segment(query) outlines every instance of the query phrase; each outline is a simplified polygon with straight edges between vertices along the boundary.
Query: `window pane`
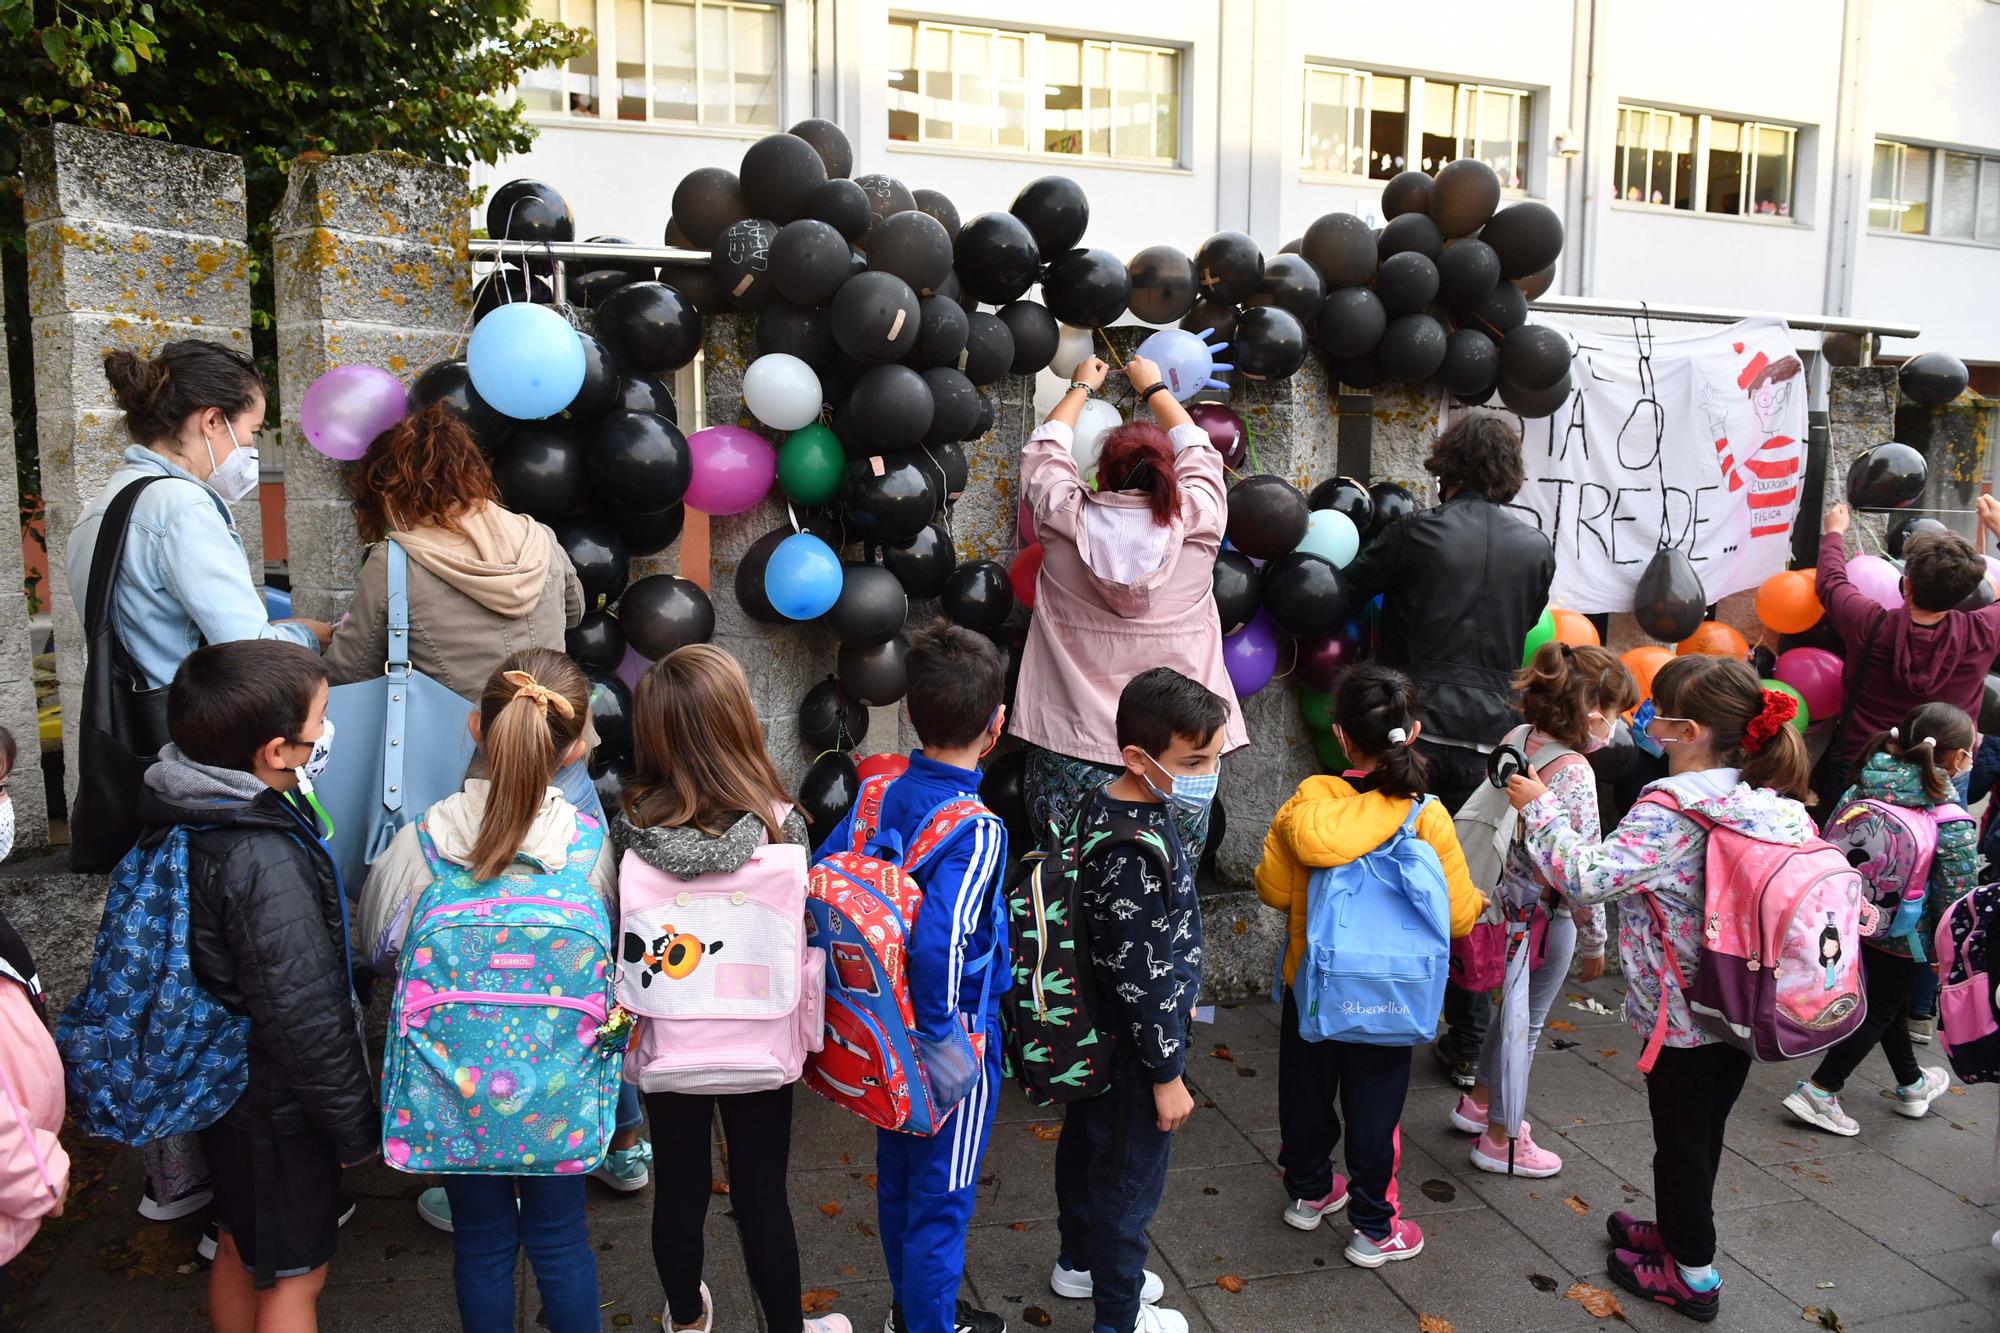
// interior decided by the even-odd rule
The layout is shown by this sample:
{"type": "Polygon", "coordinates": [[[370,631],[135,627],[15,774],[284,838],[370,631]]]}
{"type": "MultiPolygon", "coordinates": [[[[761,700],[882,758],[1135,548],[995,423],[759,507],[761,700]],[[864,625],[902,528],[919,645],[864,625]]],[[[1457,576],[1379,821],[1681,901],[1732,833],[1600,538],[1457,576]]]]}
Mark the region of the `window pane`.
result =
{"type": "MultiPolygon", "coordinates": [[[[563,72],[560,67],[552,66],[525,73],[517,90],[518,99],[527,110],[539,112],[559,112],[565,105],[562,94],[563,72]]],[[[561,0],[532,0],[529,13],[531,19],[561,22],[561,0]]]]}
{"type": "Polygon", "coordinates": [[[617,115],[620,120],[644,121],[647,101],[644,25],[646,6],[645,0],[617,0],[615,16],[617,115]]]}
{"type": "Polygon", "coordinates": [[[1478,102],[1477,155],[1496,171],[1503,186],[1517,187],[1521,184],[1520,164],[1516,156],[1516,130],[1517,110],[1522,99],[1518,95],[1501,91],[1481,90],[1478,102]]]}
{"type": "Polygon", "coordinates": [[[956,142],[954,116],[955,101],[952,83],[952,33],[947,29],[926,24],[921,30],[923,54],[923,138],[946,143],[956,142]]]}
{"type": "Polygon", "coordinates": [[[995,142],[998,147],[1020,150],[1026,148],[1025,81],[1025,39],[1017,35],[1003,35],[996,39],[994,52],[995,102],[995,142]]]}
{"type": "Polygon", "coordinates": [[[2000,241],[2000,159],[1988,158],[1983,160],[1980,181],[1977,233],[1979,240],[2000,241]]]}
{"type": "Polygon", "coordinates": [[[1458,85],[1428,80],[1424,83],[1420,144],[1420,169],[1433,174],[1445,164],[1459,155],[1458,128],[1462,119],[1469,120],[1469,114],[1462,117],[1460,113],[1460,90],[1458,85]]]}
{"type": "Polygon", "coordinates": [[[1086,149],[1090,154],[1109,155],[1111,134],[1109,47],[1101,43],[1086,43],[1084,50],[1084,80],[1087,103],[1087,126],[1086,149]]]}
{"type": "Polygon", "coordinates": [[[651,11],[653,26],[652,98],[654,119],[694,122],[698,116],[696,86],[695,7],[686,0],[653,0],[651,11]]]}
{"type": "Polygon", "coordinates": [[[1639,201],[1643,195],[1642,182],[1645,172],[1645,150],[1646,122],[1645,113],[1637,109],[1620,106],[1617,113],[1616,152],[1614,163],[1614,181],[1615,197],[1630,201],[1639,201]]]}
{"type": "Polygon", "coordinates": [[[565,20],[570,26],[584,29],[590,38],[587,47],[569,62],[566,106],[571,113],[595,115],[598,109],[598,56],[596,40],[595,4],[572,1],[565,6],[565,20]]]}
{"type": "Polygon", "coordinates": [[[1365,110],[1360,104],[1362,79],[1345,71],[1309,69],[1307,73],[1308,92],[1302,166],[1310,171],[1361,175],[1365,168],[1365,123],[1361,118],[1365,110]]]}
{"type": "Polygon", "coordinates": [[[780,122],[781,12],[773,7],[740,5],[735,8],[734,49],[737,124],[776,130],[780,122]]]}
{"type": "Polygon", "coordinates": [[[1942,191],[1938,206],[1934,235],[1971,239],[1975,234],[1978,192],[1978,157],[1969,154],[1946,152],[1944,156],[1942,191]]]}
{"type": "Polygon", "coordinates": [[[1404,169],[1408,127],[1408,80],[1398,77],[1377,75],[1369,78],[1370,106],[1368,137],[1369,147],[1369,177],[1387,180],[1404,169]]]}
{"type": "Polygon", "coordinates": [[[1922,234],[1927,232],[1930,214],[1933,149],[1906,145],[1903,150],[1901,168],[1897,190],[1902,209],[1898,228],[1905,233],[1922,234]]]}
{"type": "Polygon", "coordinates": [[[916,61],[916,24],[910,21],[892,20],[889,30],[887,89],[888,123],[889,138],[893,141],[915,141],[918,137],[918,117],[920,102],[916,61]]]}
{"type": "Polygon", "coordinates": [[[1754,173],[1750,210],[1761,216],[1790,217],[1792,212],[1792,179],[1794,132],[1783,127],[1759,126],[1756,130],[1754,173]]]}
{"type": "Polygon", "coordinates": [[[725,6],[712,4],[698,5],[701,79],[700,121],[704,124],[726,125],[731,123],[732,101],[729,46],[729,14],[725,6]]]}
{"type": "Polygon", "coordinates": [[[1717,119],[1711,122],[1708,162],[1708,184],[1705,210],[1712,213],[1737,214],[1742,212],[1743,178],[1743,159],[1742,152],[1743,128],[1742,123],[1717,119]]]}
{"type": "Polygon", "coordinates": [[[1868,218],[1870,228],[1895,229],[1899,214],[1899,206],[1896,191],[1896,174],[1900,145],[1878,140],[1873,145],[1871,172],[1871,193],[1868,218]]]}
{"type": "Polygon", "coordinates": [[[990,74],[992,39],[987,33],[961,28],[954,34],[953,51],[954,69],[957,77],[954,113],[957,123],[956,143],[964,147],[987,148],[992,147],[992,91],[990,74]]]}
{"type": "Polygon", "coordinates": [[[1114,121],[1113,154],[1122,158],[1150,156],[1152,143],[1150,59],[1147,52],[1120,45],[1114,51],[1114,121]]]}
{"type": "Polygon", "coordinates": [[[1084,122],[1084,93],[1082,85],[1082,42],[1072,39],[1045,38],[1043,51],[1044,151],[1076,154],[1081,152],[1084,122]]]}
{"type": "Polygon", "coordinates": [[[1154,157],[1162,161],[1178,161],[1178,106],[1180,87],[1178,54],[1173,52],[1158,52],[1153,55],[1154,95],[1154,157]]]}

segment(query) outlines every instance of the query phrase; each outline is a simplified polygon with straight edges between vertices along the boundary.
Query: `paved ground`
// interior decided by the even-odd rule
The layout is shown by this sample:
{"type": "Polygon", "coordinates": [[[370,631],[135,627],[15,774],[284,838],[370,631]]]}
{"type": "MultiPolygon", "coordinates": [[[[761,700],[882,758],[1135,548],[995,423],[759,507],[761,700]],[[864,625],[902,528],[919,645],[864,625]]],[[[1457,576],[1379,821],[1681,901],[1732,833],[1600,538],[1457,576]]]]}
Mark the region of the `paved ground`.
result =
{"type": "MultiPolygon", "coordinates": [[[[1276,1156],[1276,1017],[1268,1004],[1220,1010],[1189,1076],[1200,1092],[1151,1234],[1169,1297],[1197,1330],[1417,1330],[1421,1314],[1445,1319],[1459,1333],[1589,1329],[1600,1321],[1563,1293],[1576,1281],[1608,1287],[1603,1216],[1621,1206],[1648,1212],[1651,1142],[1634,1035],[1619,1022],[1559,1003],[1556,1016],[1576,1030],[1552,1032],[1537,1067],[1530,1109],[1538,1140],[1565,1156],[1565,1171],[1548,1182],[1510,1181],[1474,1171],[1445,1119],[1452,1098],[1433,1062],[1421,1057],[1404,1119],[1403,1201],[1429,1238],[1423,1256],[1370,1274],[1341,1259],[1344,1227],[1304,1235],[1282,1225],[1276,1156]]],[[[1995,1088],[1956,1089],[1922,1122],[1899,1118],[1877,1093],[1891,1081],[1878,1055],[1856,1075],[1847,1104],[1865,1128],[1859,1139],[1834,1139],[1789,1122],[1776,1103],[1798,1070],[1759,1066],[1731,1122],[1718,1202],[1726,1296],[1718,1330],[1806,1329],[1805,1307],[1831,1311],[1853,1333],[2000,1328],[1999,1190],[1994,1187],[1995,1088]]],[[[197,1224],[145,1225],[133,1210],[141,1182],[134,1153],[90,1155],[70,1216],[52,1225],[23,1259],[10,1327],[32,1330],[196,1328],[202,1323],[204,1276],[188,1262],[197,1224]]],[[[1006,1315],[1011,1328],[1089,1329],[1088,1306],[1056,1299],[1045,1285],[1055,1246],[1051,1182],[1055,1121],[1012,1093],[1003,1101],[969,1250],[968,1294],[1006,1315]]],[[[865,1333],[879,1327],[889,1296],[873,1227],[871,1130],[803,1092],[794,1148],[793,1197],[809,1295],[849,1314],[865,1333]]],[[[374,1167],[355,1175],[361,1210],[346,1232],[321,1309],[326,1330],[454,1328],[449,1239],[419,1224],[410,1203],[419,1183],[374,1167]]],[[[620,1197],[593,1185],[592,1221],[607,1328],[653,1328],[662,1305],[648,1246],[649,1194],[620,1197]]],[[[721,1198],[710,1218],[708,1275],[722,1332],[756,1327],[740,1253],[721,1198]]],[[[1692,1328],[1670,1313],[1623,1300],[1627,1321],[1641,1330],[1692,1328]]],[[[523,1273],[522,1329],[538,1327],[532,1281],[523,1273]]],[[[1618,983],[1609,978],[1588,988],[1616,1010],[1618,983]]]]}

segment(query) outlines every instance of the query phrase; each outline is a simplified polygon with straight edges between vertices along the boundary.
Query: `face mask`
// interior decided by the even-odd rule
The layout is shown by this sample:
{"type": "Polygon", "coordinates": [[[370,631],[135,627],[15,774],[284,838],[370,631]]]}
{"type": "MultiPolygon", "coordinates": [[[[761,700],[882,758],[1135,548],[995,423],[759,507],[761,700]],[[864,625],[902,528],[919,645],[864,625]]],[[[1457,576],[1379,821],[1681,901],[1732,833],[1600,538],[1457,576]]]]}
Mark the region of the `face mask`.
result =
{"type": "MultiPolygon", "coordinates": [[[[1151,794],[1158,799],[1176,804],[1192,811],[1206,810],[1214,800],[1219,784],[1219,771],[1213,773],[1169,775],[1169,790],[1163,790],[1149,778],[1142,778],[1151,794]]],[[[1164,774],[1167,770],[1149,754],[1147,759],[1164,774]]]]}
{"type": "Polygon", "coordinates": [[[1646,735],[1657,745],[1682,744],[1691,744],[1695,738],[1671,737],[1653,734],[1652,727],[1655,723],[1665,722],[1695,727],[1699,725],[1694,719],[1677,718],[1655,715],[1646,723],[1646,735]]]}
{"type": "MultiPolygon", "coordinates": [[[[1596,731],[1588,731],[1584,753],[1589,754],[1601,751],[1611,745],[1617,726],[1613,722],[1601,736],[1596,731]]],[[[1589,716],[1587,720],[1601,722],[1605,720],[1602,714],[1593,712],[1589,716]]]]}
{"type": "Polygon", "coordinates": [[[0,803],[0,860],[4,860],[11,852],[15,836],[15,813],[13,801],[10,796],[0,803]]]}
{"type": "Polygon", "coordinates": [[[208,449],[211,467],[208,483],[226,502],[233,503],[246,497],[256,489],[259,479],[258,454],[255,448],[244,448],[234,434],[233,426],[225,416],[224,421],[235,449],[220,464],[216,464],[212,447],[204,434],[204,443],[208,449]]]}
{"type": "Polygon", "coordinates": [[[295,770],[300,777],[302,787],[310,793],[312,782],[322,774],[329,762],[335,734],[335,726],[330,718],[324,719],[322,734],[312,745],[312,750],[306,761],[295,770]]]}

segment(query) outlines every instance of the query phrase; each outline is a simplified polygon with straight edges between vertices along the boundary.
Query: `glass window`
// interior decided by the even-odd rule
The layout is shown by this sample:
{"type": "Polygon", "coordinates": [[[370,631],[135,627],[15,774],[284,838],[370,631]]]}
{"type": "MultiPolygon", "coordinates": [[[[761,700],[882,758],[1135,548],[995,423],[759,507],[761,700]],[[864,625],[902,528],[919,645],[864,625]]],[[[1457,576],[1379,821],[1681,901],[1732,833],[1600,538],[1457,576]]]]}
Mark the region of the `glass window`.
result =
{"type": "Polygon", "coordinates": [[[1981,165],[1977,228],[1977,238],[1983,241],[2000,241],[2000,158],[1984,158],[1981,165]]]}
{"type": "Polygon", "coordinates": [[[1456,156],[1459,128],[1465,119],[1461,109],[1462,96],[1458,85],[1429,79],[1423,81],[1423,100],[1418,167],[1433,174],[1456,156]]]}
{"type": "Polygon", "coordinates": [[[1788,217],[1792,216],[1792,179],[1796,131],[1789,128],[1761,124],[1754,127],[1754,138],[1745,135],[1753,157],[1750,173],[1751,195],[1745,211],[1765,216],[1788,217]]]}
{"type": "Polygon", "coordinates": [[[1943,170],[1934,235],[1971,240],[1976,235],[1980,160],[1977,155],[1946,151],[1943,158],[1943,170]]]}
{"type": "Polygon", "coordinates": [[[570,114],[598,115],[598,58],[595,5],[589,0],[566,0],[564,7],[564,20],[568,25],[586,30],[589,39],[586,48],[569,61],[565,107],[570,114]]]}
{"type": "Polygon", "coordinates": [[[777,9],[760,5],[730,5],[731,49],[726,75],[733,78],[735,90],[733,124],[775,130],[779,125],[781,15],[777,9]]]}
{"type": "Polygon", "coordinates": [[[2000,157],[1877,139],[1873,147],[1869,225],[1874,229],[2000,244],[2000,157]]]}
{"type": "Polygon", "coordinates": [[[648,100],[645,23],[646,0],[617,0],[615,18],[617,118],[626,121],[646,121],[648,100]]]}
{"type": "Polygon", "coordinates": [[[1912,234],[1923,234],[1928,231],[1932,188],[1933,149],[1914,146],[1903,146],[1902,161],[1897,183],[1898,199],[1901,206],[1898,230],[1912,234]]]}
{"type": "Polygon", "coordinates": [[[1084,122],[1083,50],[1080,40],[1047,38],[1043,47],[1043,76],[1044,86],[1042,147],[1045,152],[1081,153],[1084,122]]]}
{"type": "Polygon", "coordinates": [[[1745,128],[1742,122],[1714,119],[1710,123],[1707,158],[1708,174],[1705,211],[1712,213],[1738,214],[1742,212],[1744,165],[1745,128]]]}
{"type": "Polygon", "coordinates": [[[1408,80],[1401,77],[1375,75],[1368,80],[1370,91],[1368,134],[1369,160],[1368,176],[1378,179],[1389,179],[1405,168],[1408,137],[1408,80]]]}
{"type": "Polygon", "coordinates": [[[1900,210],[1897,188],[1897,180],[1902,148],[1900,144],[1877,140],[1873,146],[1871,169],[1871,190],[1868,221],[1870,228],[1896,230],[1900,210]]]}
{"type": "Polygon", "coordinates": [[[889,27],[887,93],[889,139],[893,141],[915,141],[918,137],[919,98],[916,53],[916,24],[905,21],[892,21],[889,27]]]}
{"type": "Polygon", "coordinates": [[[1693,145],[1695,118],[1681,113],[1634,106],[1620,106],[1619,111],[1615,186],[1618,199],[1686,210],[1692,209],[1695,171],[1693,145]]]}
{"type": "Polygon", "coordinates": [[[1306,102],[1301,168],[1308,173],[1366,175],[1368,168],[1368,75],[1361,72],[1308,65],[1306,72],[1306,102]]]}
{"type": "Polygon", "coordinates": [[[674,122],[776,129],[780,119],[782,7],[764,0],[613,0],[610,31],[596,32],[597,0],[531,0],[532,17],[559,20],[592,33],[592,47],[561,69],[541,70],[525,77],[519,94],[530,110],[592,116],[600,115],[599,74],[608,76],[603,90],[617,119],[632,122],[674,122]],[[608,66],[600,63],[600,47],[612,57],[608,66]]]}
{"type": "MultiPolygon", "coordinates": [[[[566,71],[559,67],[549,67],[527,73],[518,90],[520,101],[530,111],[549,113],[562,111],[565,104],[563,92],[566,71]]],[[[553,22],[563,22],[563,0],[532,0],[529,11],[529,18],[553,22]]]]}
{"type": "Polygon", "coordinates": [[[1085,72],[1086,102],[1087,151],[1093,155],[1108,156],[1111,149],[1110,124],[1111,120],[1110,93],[1109,48],[1103,43],[1086,43],[1083,62],[1085,72]]]}

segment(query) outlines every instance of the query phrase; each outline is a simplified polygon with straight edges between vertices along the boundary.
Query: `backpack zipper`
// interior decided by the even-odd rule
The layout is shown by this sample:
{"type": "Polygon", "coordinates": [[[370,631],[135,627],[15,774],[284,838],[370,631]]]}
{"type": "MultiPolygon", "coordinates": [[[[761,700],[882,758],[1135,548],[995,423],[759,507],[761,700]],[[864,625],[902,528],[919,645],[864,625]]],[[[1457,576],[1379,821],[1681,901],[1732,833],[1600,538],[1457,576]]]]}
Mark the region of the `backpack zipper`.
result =
{"type": "Polygon", "coordinates": [[[444,1004],[455,1003],[496,1006],[537,1007],[558,1007],[582,1012],[597,1019],[601,1025],[607,1020],[608,1004],[601,997],[594,999],[521,993],[501,993],[453,990],[435,992],[405,1006],[399,1014],[399,1035],[407,1035],[410,1016],[444,1004]]]}
{"type": "Polygon", "coordinates": [[[1046,962],[1048,953],[1047,922],[1042,883],[1042,873],[1046,866],[1046,861],[1031,874],[1031,895],[1037,931],[1036,961],[1031,980],[1031,989],[1037,1020],[1046,1022],[1047,1008],[1043,980],[1043,966],[1046,962]]]}
{"type": "Polygon", "coordinates": [[[480,918],[489,917],[496,908],[518,905],[544,906],[568,912],[589,912],[590,908],[583,904],[544,896],[528,895],[513,895],[445,904],[429,909],[418,921],[419,928],[435,916],[471,911],[480,918]]]}

